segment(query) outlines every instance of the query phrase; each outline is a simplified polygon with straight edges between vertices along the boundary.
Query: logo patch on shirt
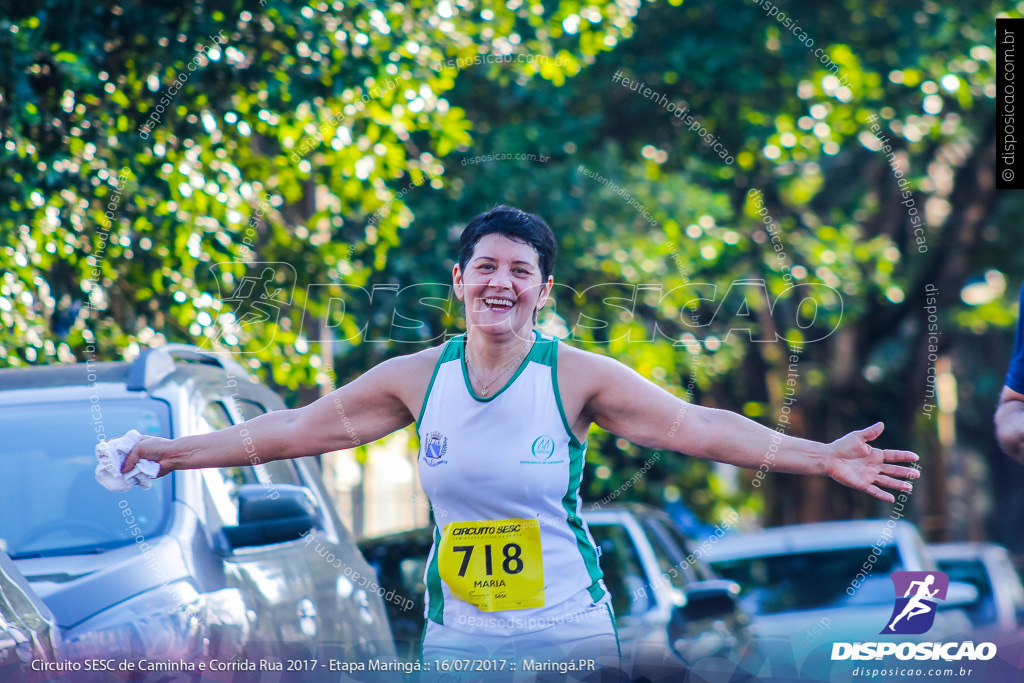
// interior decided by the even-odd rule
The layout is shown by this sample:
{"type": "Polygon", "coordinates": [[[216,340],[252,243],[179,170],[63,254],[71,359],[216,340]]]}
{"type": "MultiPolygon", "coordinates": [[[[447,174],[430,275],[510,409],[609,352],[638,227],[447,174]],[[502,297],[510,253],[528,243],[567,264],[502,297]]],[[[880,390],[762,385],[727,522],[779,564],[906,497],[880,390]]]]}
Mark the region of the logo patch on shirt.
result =
{"type": "Polygon", "coordinates": [[[542,435],[534,440],[531,449],[534,460],[520,460],[521,464],[555,464],[564,462],[564,458],[554,461],[550,460],[555,450],[555,441],[550,435],[542,435]]]}
{"type": "Polygon", "coordinates": [[[449,462],[443,458],[447,450],[447,438],[438,431],[428,433],[424,446],[424,460],[429,466],[434,467],[449,462]]]}
{"type": "Polygon", "coordinates": [[[549,436],[545,435],[539,437],[533,442],[532,451],[535,458],[542,460],[546,460],[550,458],[554,450],[554,439],[549,436]]]}

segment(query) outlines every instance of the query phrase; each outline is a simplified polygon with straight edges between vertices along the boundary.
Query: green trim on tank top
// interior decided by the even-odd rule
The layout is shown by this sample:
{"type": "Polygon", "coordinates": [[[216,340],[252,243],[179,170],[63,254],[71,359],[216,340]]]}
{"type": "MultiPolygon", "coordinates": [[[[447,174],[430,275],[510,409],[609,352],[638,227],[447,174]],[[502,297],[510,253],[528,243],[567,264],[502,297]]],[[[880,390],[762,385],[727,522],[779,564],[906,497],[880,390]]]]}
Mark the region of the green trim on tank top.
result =
{"type": "Polygon", "coordinates": [[[578,438],[572,429],[567,417],[562,400],[558,381],[557,362],[560,340],[552,337],[552,342],[548,345],[548,363],[551,368],[551,376],[554,395],[558,409],[563,425],[570,440],[570,446],[581,449],[585,452],[587,441],[580,442],[578,438]]]}
{"type": "Polygon", "coordinates": [[[416,421],[416,430],[418,435],[419,427],[422,421],[426,406],[432,389],[441,366],[445,363],[458,358],[457,345],[451,343],[463,335],[460,335],[447,341],[435,366],[426,392],[424,398],[419,415],[416,421]]]}
{"type": "Polygon", "coordinates": [[[540,333],[533,329],[534,341],[529,352],[524,358],[514,375],[505,383],[499,391],[488,397],[482,398],[475,393],[471,385],[468,375],[468,370],[465,360],[465,348],[467,335],[460,335],[461,343],[457,345],[464,381],[468,392],[471,398],[480,403],[486,403],[495,399],[511,386],[522,373],[531,361],[537,360],[536,356],[540,355],[540,345],[537,343],[540,338],[540,333]]]}
{"type": "Polygon", "coordinates": [[[578,495],[581,484],[584,463],[585,447],[569,446],[570,466],[566,492],[563,496],[561,501],[566,514],[566,520],[575,537],[577,544],[577,548],[584,562],[588,575],[592,582],[588,589],[592,599],[596,601],[605,595],[605,591],[601,586],[600,581],[603,577],[603,572],[600,567],[596,551],[587,536],[581,518],[577,515],[578,495]]]}
{"type": "Polygon", "coordinates": [[[427,584],[426,588],[429,607],[428,619],[443,626],[444,595],[438,567],[438,559],[437,555],[441,537],[435,521],[433,553],[427,574],[427,584]]]}

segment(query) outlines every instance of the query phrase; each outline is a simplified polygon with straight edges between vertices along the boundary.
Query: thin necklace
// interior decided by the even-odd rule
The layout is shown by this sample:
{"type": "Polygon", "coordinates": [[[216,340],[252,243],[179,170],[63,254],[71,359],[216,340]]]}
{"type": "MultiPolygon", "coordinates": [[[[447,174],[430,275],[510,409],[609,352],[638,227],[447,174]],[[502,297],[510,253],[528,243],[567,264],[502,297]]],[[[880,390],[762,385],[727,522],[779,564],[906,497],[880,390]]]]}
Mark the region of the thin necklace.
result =
{"type": "MultiPolygon", "coordinates": [[[[479,392],[481,396],[487,396],[491,385],[506,373],[511,368],[519,366],[528,353],[531,345],[528,342],[521,355],[511,363],[507,364],[500,370],[498,374],[494,377],[481,388],[479,392]]],[[[466,338],[466,351],[465,355],[467,371],[471,370],[471,365],[468,352],[469,332],[467,329],[466,338]]],[[[475,373],[479,376],[479,372],[475,373]]]]}

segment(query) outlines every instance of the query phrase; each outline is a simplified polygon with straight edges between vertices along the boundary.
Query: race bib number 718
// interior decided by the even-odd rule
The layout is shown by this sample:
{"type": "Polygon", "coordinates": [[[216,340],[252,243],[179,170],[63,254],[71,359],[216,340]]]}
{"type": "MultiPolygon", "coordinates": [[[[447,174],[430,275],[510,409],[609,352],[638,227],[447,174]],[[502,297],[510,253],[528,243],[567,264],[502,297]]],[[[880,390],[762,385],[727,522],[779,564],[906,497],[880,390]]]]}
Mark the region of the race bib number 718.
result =
{"type": "Polygon", "coordinates": [[[453,594],[484,611],[514,610],[544,606],[544,581],[539,522],[535,519],[508,519],[476,522],[458,522],[445,525],[438,551],[438,572],[453,594]]]}

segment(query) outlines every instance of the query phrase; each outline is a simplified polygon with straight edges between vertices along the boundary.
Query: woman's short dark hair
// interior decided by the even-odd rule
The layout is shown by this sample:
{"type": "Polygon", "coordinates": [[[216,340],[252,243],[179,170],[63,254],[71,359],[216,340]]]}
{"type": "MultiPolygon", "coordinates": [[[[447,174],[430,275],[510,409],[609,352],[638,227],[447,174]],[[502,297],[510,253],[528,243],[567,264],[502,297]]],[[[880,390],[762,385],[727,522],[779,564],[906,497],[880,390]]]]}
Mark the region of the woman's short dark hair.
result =
{"type": "Polygon", "coordinates": [[[479,214],[471,220],[461,234],[459,252],[459,262],[460,270],[465,272],[469,260],[479,239],[489,234],[496,233],[515,240],[529,244],[537,251],[542,275],[542,281],[546,282],[552,272],[556,253],[556,244],[553,231],[544,220],[538,216],[510,206],[500,205],[487,212],[479,214]]]}

